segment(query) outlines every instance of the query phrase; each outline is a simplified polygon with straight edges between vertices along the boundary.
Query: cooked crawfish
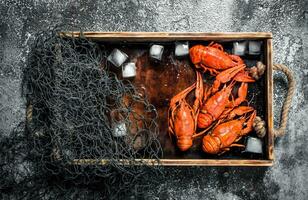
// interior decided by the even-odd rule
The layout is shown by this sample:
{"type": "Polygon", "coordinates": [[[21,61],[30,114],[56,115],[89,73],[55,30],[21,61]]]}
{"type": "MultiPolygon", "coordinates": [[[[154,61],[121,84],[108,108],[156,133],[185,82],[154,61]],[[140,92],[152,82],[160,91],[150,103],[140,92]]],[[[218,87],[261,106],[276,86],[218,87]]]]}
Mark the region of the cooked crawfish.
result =
{"type": "Polygon", "coordinates": [[[226,107],[228,111],[235,107],[239,105],[244,101],[246,101],[248,86],[247,82],[255,81],[244,73],[238,73],[246,67],[243,65],[237,66],[224,71],[217,76],[211,89],[205,88],[205,93],[203,99],[202,105],[198,116],[197,123],[199,128],[205,128],[209,127],[212,123],[220,117],[222,113],[226,111],[226,107]],[[231,101],[229,100],[235,81],[242,82],[238,90],[238,97],[234,100],[231,101]],[[220,86],[221,83],[225,83],[231,80],[233,76],[233,81],[226,87],[217,92],[216,92],[220,86]],[[211,96],[210,98],[207,97],[211,96]]]}
{"type": "Polygon", "coordinates": [[[233,55],[226,53],[221,45],[217,43],[211,42],[208,46],[198,45],[193,46],[189,51],[191,60],[193,64],[194,64],[196,68],[200,68],[206,71],[208,70],[212,75],[214,74],[218,74],[218,70],[223,70],[234,67],[245,63],[243,61],[238,55],[233,55]]]}
{"type": "Polygon", "coordinates": [[[176,95],[171,99],[168,113],[169,131],[172,134],[176,136],[177,140],[177,145],[181,151],[186,151],[192,146],[193,142],[193,136],[195,135],[197,126],[197,117],[199,110],[199,106],[201,102],[201,96],[203,93],[203,81],[200,73],[197,71],[197,82],[187,88],[176,95]],[[185,99],[188,94],[195,89],[195,99],[193,107],[190,106],[185,99]]]}
{"type": "Polygon", "coordinates": [[[241,117],[243,118],[231,120],[220,124],[216,126],[210,134],[206,135],[203,139],[203,143],[202,148],[204,152],[211,154],[221,154],[231,149],[229,147],[244,147],[244,145],[235,143],[238,141],[245,135],[252,131],[253,127],[253,122],[256,116],[256,111],[252,107],[242,106],[243,107],[238,107],[233,110],[229,115],[229,119],[239,115],[242,115],[249,112],[253,112],[251,113],[249,118],[241,117]]]}

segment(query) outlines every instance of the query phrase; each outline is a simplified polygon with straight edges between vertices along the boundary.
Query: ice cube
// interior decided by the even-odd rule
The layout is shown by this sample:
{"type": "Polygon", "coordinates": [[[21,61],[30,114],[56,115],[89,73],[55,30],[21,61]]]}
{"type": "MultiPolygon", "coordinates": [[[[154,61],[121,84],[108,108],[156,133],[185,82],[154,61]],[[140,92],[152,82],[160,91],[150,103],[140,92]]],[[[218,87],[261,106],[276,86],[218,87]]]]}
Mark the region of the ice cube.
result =
{"type": "Polygon", "coordinates": [[[254,153],[262,154],[263,153],[262,146],[262,141],[260,139],[253,137],[248,137],[246,144],[246,147],[245,152],[254,153]]]}
{"type": "Polygon", "coordinates": [[[246,46],[247,42],[245,41],[241,42],[233,42],[233,53],[234,55],[238,55],[240,56],[244,55],[246,50],[246,46]]]}
{"type": "Polygon", "coordinates": [[[128,56],[128,55],[118,49],[114,49],[107,58],[107,60],[111,62],[111,63],[117,67],[119,67],[127,60],[128,56]]]}
{"type": "Polygon", "coordinates": [[[127,135],[127,131],[126,124],[123,122],[116,124],[114,128],[113,135],[115,137],[121,137],[127,135]]]}
{"type": "Polygon", "coordinates": [[[249,41],[249,46],[248,44],[249,48],[249,54],[252,55],[256,55],[260,54],[261,48],[261,46],[262,42],[260,41],[249,41]]]}
{"type": "Polygon", "coordinates": [[[128,78],[136,76],[136,67],[135,63],[131,62],[126,64],[122,67],[122,77],[124,78],[128,78]]]}
{"type": "Polygon", "coordinates": [[[189,46],[188,42],[181,43],[177,42],[175,44],[175,56],[179,57],[184,56],[189,54],[189,46]]]}
{"type": "Polygon", "coordinates": [[[155,44],[151,46],[150,51],[150,57],[151,57],[157,60],[161,60],[164,48],[164,46],[160,45],[155,45],[155,44]]]}

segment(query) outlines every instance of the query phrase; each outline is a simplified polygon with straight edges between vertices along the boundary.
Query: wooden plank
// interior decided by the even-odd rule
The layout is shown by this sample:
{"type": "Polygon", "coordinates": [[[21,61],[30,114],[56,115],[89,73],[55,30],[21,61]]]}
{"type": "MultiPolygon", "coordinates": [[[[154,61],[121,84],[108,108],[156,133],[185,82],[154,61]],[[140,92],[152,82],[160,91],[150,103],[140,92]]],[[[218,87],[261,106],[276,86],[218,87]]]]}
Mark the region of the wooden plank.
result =
{"type": "MultiPolygon", "coordinates": [[[[140,165],[144,164],[149,165],[175,166],[271,166],[273,165],[273,161],[269,160],[238,160],[232,159],[234,160],[228,159],[160,159],[159,162],[157,160],[153,159],[136,159],[135,162],[131,160],[119,160],[119,164],[128,165],[140,165]]],[[[109,161],[105,159],[100,160],[84,159],[75,159],[72,164],[79,165],[95,165],[99,164],[100,165],[104,165],[108,164],[109,161]]]]}
{"type": "MultiPolygon", "coordinates": [[[[258,39],[265,39],[272,38],[272,34],[268,32],[227,32],[219,33],[221,32],[213,33],[191,32],[83,32],[82,35],[87,38],[96,40],[105,41],[158,41],[193,40],[227,40],[258,39]]],[[[61,32],[60,34],[61,36],[76,37],[80,37],[81,32],[61,32]]]]}
{"type": "Polygon", "coordinates": [[[267,145],[267,158],[270,160],[274,160],[274,136],[272,131],[273,129],[273,111],[272,107],[273,103],[273,83],[272,72],[273,68],[272,53],[272,39],[267,39],[266,46],[266,61],[267,69],[266,73],[267,87],[266,86],[267,92],[266,90],[267,98],[267,133],[268,131],[267,140],[268,140],[267,145]]]}
{"type": "Polygon", "coordinates": [[[269,160],[241,160],[221,159],[174,159],[162,159],[160,161],[163,166],[272,166],[273,162],[269,160]]]}

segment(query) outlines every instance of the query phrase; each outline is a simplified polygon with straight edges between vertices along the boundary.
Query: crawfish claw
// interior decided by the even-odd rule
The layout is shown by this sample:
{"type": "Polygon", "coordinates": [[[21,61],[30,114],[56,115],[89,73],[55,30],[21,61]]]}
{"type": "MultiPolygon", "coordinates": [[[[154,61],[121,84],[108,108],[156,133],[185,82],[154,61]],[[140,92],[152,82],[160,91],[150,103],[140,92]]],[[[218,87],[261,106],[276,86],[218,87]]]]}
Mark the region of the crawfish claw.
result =
{"type": "Polygon", "coordinates": [[[246,129],[245,127],[241,132],[241,135],[245,135],[251,131],[252,131],[253,127],[253,123],[256,116],[256,111],[254,111],[249,118],[246,125],[246,129]]]}
{"type": "Polygon", "coordinates": [[[234,80],[240,82],[255,82],[255,79],[250,76],[249,76],[247,71],[242,71],[244,72],[239,72],[239,73],[235,75],[234,80]]]}

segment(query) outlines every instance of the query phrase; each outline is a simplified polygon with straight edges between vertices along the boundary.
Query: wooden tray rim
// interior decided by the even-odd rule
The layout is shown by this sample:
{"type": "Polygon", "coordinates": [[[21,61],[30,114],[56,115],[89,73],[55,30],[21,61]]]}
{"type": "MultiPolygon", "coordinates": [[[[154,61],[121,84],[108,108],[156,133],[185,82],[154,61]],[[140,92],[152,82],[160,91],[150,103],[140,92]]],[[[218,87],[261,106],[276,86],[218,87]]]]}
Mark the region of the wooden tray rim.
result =
{"type": "Polygon", "coordinates": [[[160,40],[164,41],[172,39],[179,40],[209,40],[220,39],[224,40],[229,39],[272,39],[272,32],[92,32],[88,31],[88,32],[73,31],[71,32],[67,31],[65,32],[60,32],[60,36],[76,37],[85,36],[83,37],[94,39],[102,40],[106,39],[119,40],[132,40],[136,41],[153,40],[160,40]]]}
{"type": "MultiPolygon", "coordinates": [[[[265,51],[266,57],[265,57],[267,68],[265,76],[266,76],[266,101],[267,109],[266,107],[267,125],[267,140],[266,155],[268,159],[259,160],[241,159],[160,159],[159,164],[166,166],[272,166],[274,158],[274,136],[272,132],[273,126],[273,118],[272,101],[273,97],[272,62],[272,32],[94,32],[88,31],[84,32],[76,31],[65,31],[58,34],[63,37],[80,37],[82,36],[86,38],[101,41],[165,41],[188,40],[247,40],[245,39],[257,40],[261,39],[266,40],[265,47],[265,51]]],[[[92,160],[84,159],[75,159],[72,163],[79,164],[84,164],[92,160]]],[[[152,159],[143,159],[143,161],[147,162],[149,165],[154,162],[157,163],[157,161],[152,159]]],[[[107,164],[109,160],[102,159],[100,164],[107,164]]]]}
{"type": "MultiPolygon", "coordinates": [[[[152,159],[143,159],[127,160],[123,159],[118,161],[120,165],[151,165],[155,166],[159,165],[164,166],[248,166],[252,167],[257,166],[272,166],[274,161],[270,160],[266,160],[244,159],[191,159],[158,159],[160,160],[152,159]]],[[[94,159],[74,159],[73,162],[74,165],[92,165],[96,164],[103,165],[107,165],[110,161],[107,159],[96,160],[94,159]]]]}

